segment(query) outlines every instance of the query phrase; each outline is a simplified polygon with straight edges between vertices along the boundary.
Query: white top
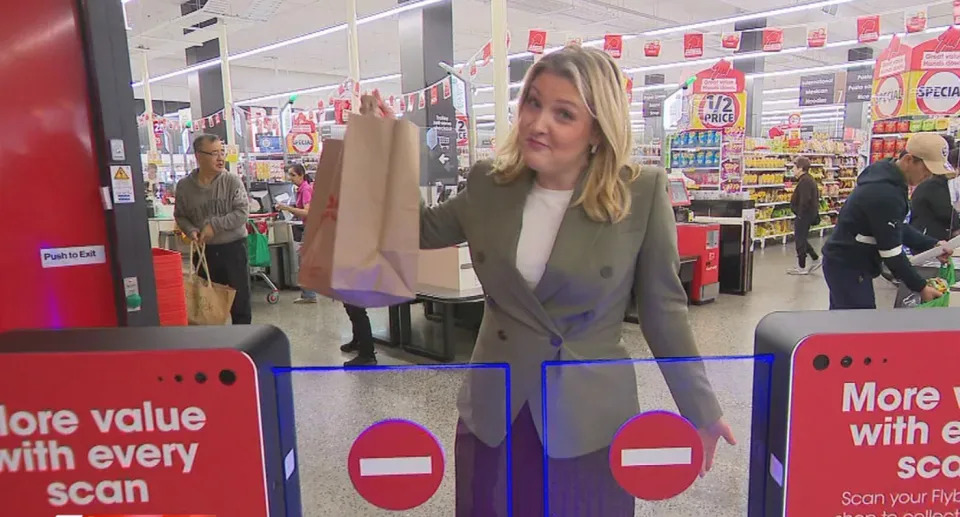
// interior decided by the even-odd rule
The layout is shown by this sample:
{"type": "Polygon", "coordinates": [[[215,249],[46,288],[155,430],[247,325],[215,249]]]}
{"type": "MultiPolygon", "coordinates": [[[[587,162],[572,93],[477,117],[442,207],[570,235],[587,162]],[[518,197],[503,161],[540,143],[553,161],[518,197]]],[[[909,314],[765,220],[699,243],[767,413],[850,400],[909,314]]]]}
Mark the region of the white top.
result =
{"type": "Polygon", "coordinates": [[[523,213],[522,224],[517,248],[516,267],[531,288],[535,288],[543,275],[565,213],[571,202],[573,190],[549,190],[535,184],[526,199],[523,213]]]}

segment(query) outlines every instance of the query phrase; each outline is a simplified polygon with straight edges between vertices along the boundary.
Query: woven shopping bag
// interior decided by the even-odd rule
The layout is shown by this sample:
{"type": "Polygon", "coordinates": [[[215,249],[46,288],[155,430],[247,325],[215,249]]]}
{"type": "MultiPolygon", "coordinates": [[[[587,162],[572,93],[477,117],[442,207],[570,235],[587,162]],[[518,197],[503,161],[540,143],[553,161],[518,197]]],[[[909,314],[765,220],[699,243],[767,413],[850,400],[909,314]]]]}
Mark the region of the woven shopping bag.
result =
{"type": "Polygon", "coordinates": [[[415,297],[418,268],[419,238],[419,202],[420,141],[418,128],[409,122],[364,115],[351,115],[343,141],[328,139],[324,143],[314,185],[314,193],[305,228],[298,282],[300,286],[349,304],[362,307],[383,307],[409,301],[415,297]]]}
{"type": "Polygon", "coordinates": [[[190,271],[184,280],[184,285],[189,325],[224,325],[231,320],[231,308],[237,292],[229,286],[215,283],[210,280],[209,270],[205,254],[205,244],[191,243],[190,255],[191,265],[190,271]],[[198,260],[194,262],[194,252],[199,254],[198,260]],[[203,277],[197,273],[203,270],[203,277]]]}

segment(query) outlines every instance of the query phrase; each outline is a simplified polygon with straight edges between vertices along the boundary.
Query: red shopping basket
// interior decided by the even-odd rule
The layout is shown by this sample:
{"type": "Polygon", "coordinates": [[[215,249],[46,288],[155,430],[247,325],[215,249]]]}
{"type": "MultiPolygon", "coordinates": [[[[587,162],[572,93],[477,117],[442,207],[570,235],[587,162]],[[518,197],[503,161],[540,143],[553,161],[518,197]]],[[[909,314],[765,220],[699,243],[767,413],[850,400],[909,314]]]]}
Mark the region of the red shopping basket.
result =
{"type": "Polygon", "coordinates": [[[183,278],[182,257],[179,252],[158,248],[153,248],[152,253],[155,275],[158,308],[160,326],[184,326],[188,324],[183,278]]]}

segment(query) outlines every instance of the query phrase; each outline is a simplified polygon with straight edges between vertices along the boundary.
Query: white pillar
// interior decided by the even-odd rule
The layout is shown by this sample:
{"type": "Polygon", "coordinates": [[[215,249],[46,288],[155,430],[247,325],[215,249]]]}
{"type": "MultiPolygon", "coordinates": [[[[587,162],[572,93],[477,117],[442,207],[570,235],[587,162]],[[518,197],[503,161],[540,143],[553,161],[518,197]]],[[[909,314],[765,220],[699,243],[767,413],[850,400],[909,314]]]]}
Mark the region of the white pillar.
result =
{"type": "Polygon", "coordinates": [[[351,111],[355,113],[359,113],[359,98],[356,94],[360,79],[359,48],[358,42],[357,19],[357,9],[356,0],[347,0],[348,12],[347,16],[348,30],[348,51],[349,77],[353,82],[355,88],[350,91],[351,99],[351,111]]]}
{"type": "Polygon", "coordinates": [[[145,114],[147,115],[148,135],[148,139],[149,143],[148,147],[150,154],[154,154],[158,151],[156,143],[156,137],[154,131],[154,119],[151,88],[149,80],[148,56],[146,51],[142,52],[142,77],[144,96],[145,114]]]}
{"type": "Polygon", "coordinates": [[[231,145],[235,144],[234,122],[233,116],[234,110],[232,96],[232,91],[229,60],[229,54],[226,21],[222,19],[218,21],[220,28],[219,42],[221,65],[221,72],[223,85],[224,107],[224,113],[223,117],[225,125],[226,137],[226,144],[231,145]]]}
{"type": "Polygon", "coordinates": [[[491,0],[492,26],[492,42],[494,74],[495,112],[495,145],[499,149],[507,139],[509,119],[508,113],[509,93],[509,80],[506,42],[507,32],[507,19],[506,0],[491,0]]]}

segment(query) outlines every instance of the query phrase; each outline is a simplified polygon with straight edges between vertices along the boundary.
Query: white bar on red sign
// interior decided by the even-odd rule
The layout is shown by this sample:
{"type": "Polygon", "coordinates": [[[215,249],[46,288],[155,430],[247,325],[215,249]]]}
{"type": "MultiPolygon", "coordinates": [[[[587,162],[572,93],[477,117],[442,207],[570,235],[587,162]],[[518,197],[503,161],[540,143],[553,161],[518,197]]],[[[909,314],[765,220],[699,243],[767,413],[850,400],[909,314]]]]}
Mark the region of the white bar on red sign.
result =
{"type": "Polygon", "coordinates": [[[360,474],[362,477],[385,476],[416,475],[424,475],[432,473],[432,459],[428,456],[423,456],[419,457],[370,458],[360,458],[360,474]]]}
{"type": "Polygon", "coordinates": [[[623,467],[661,466],[678,465],[689,465],[692,461],[692,448],[688,447],[666,447],[664,448],[624,449],[621,452],[621,463],[623,467]]]}

